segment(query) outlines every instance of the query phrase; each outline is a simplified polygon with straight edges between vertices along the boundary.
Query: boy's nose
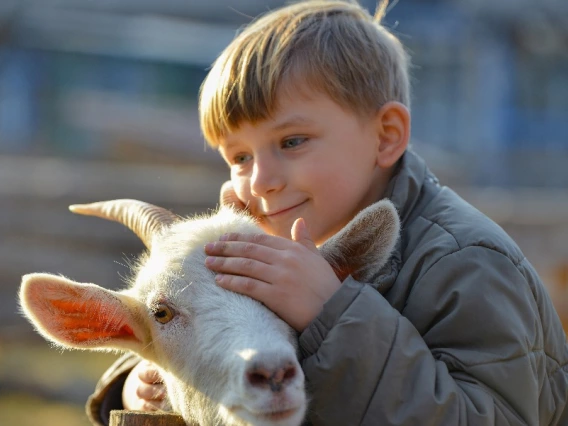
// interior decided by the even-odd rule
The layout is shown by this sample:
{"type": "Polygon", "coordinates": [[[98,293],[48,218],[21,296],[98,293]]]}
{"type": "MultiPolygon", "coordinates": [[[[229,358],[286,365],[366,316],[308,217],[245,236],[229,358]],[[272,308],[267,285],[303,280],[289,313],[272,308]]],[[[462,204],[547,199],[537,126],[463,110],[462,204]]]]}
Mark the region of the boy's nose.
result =
{"type": "Polygon", "coordinates": [[[261,161],[255,161],[251,178],[251,192],[253,196],[260,197],[272,192],[277,192],[285,186],[285,177],[281,167],[276,160],[267,160],[265,159],[261,161]]]}

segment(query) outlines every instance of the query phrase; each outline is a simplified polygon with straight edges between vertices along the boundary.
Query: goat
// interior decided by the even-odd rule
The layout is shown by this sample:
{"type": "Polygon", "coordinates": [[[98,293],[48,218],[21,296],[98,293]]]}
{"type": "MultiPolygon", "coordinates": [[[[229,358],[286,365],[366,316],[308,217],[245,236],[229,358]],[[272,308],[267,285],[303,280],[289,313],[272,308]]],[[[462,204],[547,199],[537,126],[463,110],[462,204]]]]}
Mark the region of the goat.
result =
{"type": "MultiPolygon", "coordinates": [[[[262,304],[248,297],[225,290],[214,284],[214,273],[205,267],[204,245],[227,232],[262,233],[252,217],[224,206],[213,214],[182,219],[165,209],[135,200],[115,200],[69,207],[73,212],[110,219],[126,225],[140,237],[149,250],[138,259],[128,289],[112,291],[94,284],[79,283],[60,276],[42,273],[23,276],[19,297],[23,313],[42,336],[62,348],[131,351],[158,365],[166,386],[171,408],[182,416],[188,424],[266,425],[295,426],[301,424],[308,404],[304,384],[304,376],[297,357],[297,337],[295,331],[262,304]]],[[[320,251],[340,275],[352,274],[363,279],[372,277],[387,261],[398,237],[399,220],[394,206],[388,200],[382,200],[361,212],[343,229],[320,247],[320,251]]]]}

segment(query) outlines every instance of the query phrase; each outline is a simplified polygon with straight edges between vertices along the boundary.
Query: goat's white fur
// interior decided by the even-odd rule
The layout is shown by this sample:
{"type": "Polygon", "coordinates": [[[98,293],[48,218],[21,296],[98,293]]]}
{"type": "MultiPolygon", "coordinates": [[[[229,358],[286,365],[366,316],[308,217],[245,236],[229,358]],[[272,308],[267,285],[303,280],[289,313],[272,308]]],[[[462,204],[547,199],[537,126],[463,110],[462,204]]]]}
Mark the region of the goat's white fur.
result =
{"type": "MultiPolygon", "coordinates": [[[[152,251],[141,257],[128,289],[116,293],[93,284],[82,284],[50,274],[30,274],[23,278],[20,297],[23,312],[45,338],[63,347],[94,350],[130,350],[159,365],[173,410],[181,414],[187,422],[196,422],[202,425],[222,424],[239,425],[300,425],[307,406],[303,374],[297,360],[295,332],[274,314],[257,301],[222,289],[214,284],[214,273],[205,267],[204,245],[227,232],[256,233],[262,232],[250,217],[223,207],[216,214],[180,221],[166,228],[152,241],[152,251]],[[295,373],[277,393],[247,382],[247,370],[254,364],[274,370],[288,364],[295,373]],[[166,305],[175,313],[173,319],[163,325],[154,318],[154,307],[166,305]],[[295,410],[293,414],[279,420],[269,413],[295,410]]],[[[364,247],[365,265],[360,266],[361,276],[370,275],[365,270],[375,271],[385,263],[397,239],[399,229],[397,213],[390,202],[383,200],[350,224],[348,236],[357,231],[383,235],[379,245],[364,247]],[[359,229],[370,225],[375,229],[359,229]],[[373,260],[373,267],[365,262],[373,260]]],[[[335,267],[344,254],[336,252],[354,248],[339,235],[321,250],[335,267]]]]}

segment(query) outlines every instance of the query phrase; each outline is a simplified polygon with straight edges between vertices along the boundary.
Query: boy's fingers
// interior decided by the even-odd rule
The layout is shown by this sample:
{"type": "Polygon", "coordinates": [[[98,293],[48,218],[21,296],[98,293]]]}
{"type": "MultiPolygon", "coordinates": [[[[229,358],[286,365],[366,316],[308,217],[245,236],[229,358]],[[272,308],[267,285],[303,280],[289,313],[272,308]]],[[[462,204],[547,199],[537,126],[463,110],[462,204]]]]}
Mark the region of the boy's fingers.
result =
{"type": "Polygon", "coordinates": [[[141,399],[141,405],[139,409],[138,407],[138,410],[150,412],[165,410],[167,409],[166,407],[168,406],[165,398],[161,400],[145,400],[141,399]]]}
{"type": "Polygon", "coordinates": [[[218,239],[221,241],[232,241],[247,242],[264,246],[269,247],[273,249],[282,250],[289,248],[291,244],[289,240],[281,237],[264,234],[244,234],[232,232],[223,235],[218,239]]]}
{"type": "Polygon", "coordinates": [[[219,286],[231,291],[245,295],[250,297],[263,303],[270,302],[270,295],[269,291],[272,286],[268,285],[264,282],[248,277],[231,275],[219,274],[216,277],[216,281],[219,286]]]}
{"type": "Polygon", "coordinates": [[[270,271],[270,266],[254,259],[235,257],[228,257],[210,256],[206,258],[205,264],[210,270],[224,274],[237,275],[242,275],[258,281],[269,282],[271,274],[270,271]]]}
{"type": "Polygon", "coordinates": [[[146,384],[142,383],[137,387],[136,391],[136,395],[141,399],[148,401],[163,401],[166,395],[166,390],[165,385],[161,384],[146,384]]]}
{"type": "Polygon", "coordinates": [[[157,369],[153,365],[148,363],[148,365],[141,366],[138,372],[138,376],[140,379],[142,381],[149,384],[158,384],[163,383],[163,380],[157,369]]]}
{"type": "Polygon", "coordinates": [[[249,242],[235,241],[228,242],[226,241],[219,241],[206,244],[205,249],[205,253],[211,256],[238,257],[253,259],[269,264],[273,263],[273,261],[278,255],[278,251],[273,248],[249,242]]]}
{"type": "Polygon", "coordinates": [[[148,412],[153,412],[161,410],[160,404],[158,403],[147,401],[145,401],[138,410],[148,412]]]}
{"type": "Polygon", "coordinates": [[[301,244],[308,249],[313,252],[319,253],[317,247],[312,239],[308,229],[305,222],[303,218],[297,218],[294,223],[291,230],[291,236],[292,240],[301,244]]]}

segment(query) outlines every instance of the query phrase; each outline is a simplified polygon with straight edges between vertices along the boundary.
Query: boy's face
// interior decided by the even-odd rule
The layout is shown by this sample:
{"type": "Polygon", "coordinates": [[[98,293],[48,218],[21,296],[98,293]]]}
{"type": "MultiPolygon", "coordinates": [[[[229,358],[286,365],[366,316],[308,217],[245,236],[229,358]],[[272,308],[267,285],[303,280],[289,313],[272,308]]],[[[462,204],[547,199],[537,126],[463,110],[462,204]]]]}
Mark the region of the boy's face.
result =
{"type": "Polygon", "coordinates": [[[324,94],[299,92],[290,90],[280,100],[278,107],[272,117],[254,124],[245,122],[235,131],[226,136],[220,143],[220,151],[231,170],[231,179],[237,195],[249,207],[251,214],[257,217],[263,230],[269,234],[290,238],[291,227],[295,220],[301,217],[305,220],[314,242],[319,245],[341,229],[362,209],[380,199],[386,187],[389,177],[387,171],[380,168],[377,163],[380,142],[376,122],[372,116],[366,119],[343,109],[324,94]]]}

